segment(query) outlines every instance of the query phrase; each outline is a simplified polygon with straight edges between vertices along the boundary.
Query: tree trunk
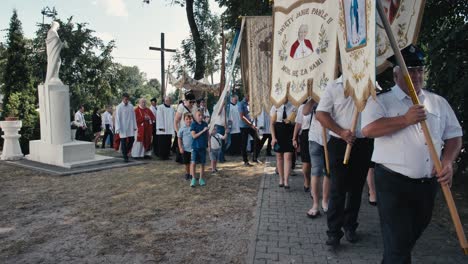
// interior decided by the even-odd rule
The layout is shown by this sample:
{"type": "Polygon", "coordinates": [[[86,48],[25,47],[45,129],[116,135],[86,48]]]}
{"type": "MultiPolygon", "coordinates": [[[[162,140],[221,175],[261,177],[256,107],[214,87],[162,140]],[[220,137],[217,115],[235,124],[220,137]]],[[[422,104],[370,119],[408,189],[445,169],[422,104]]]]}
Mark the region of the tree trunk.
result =
{"type": "Polygon", "coordinates": [[[194,0],[186,0],[186,12],[188,21],[192,35],[193,40],[195,45],[195,52],[196,62],[195,67],[194,78],[197,80],[203,79],[205,71],[205,63],[204,48],[203,50],[204,45],[203,41],[200,36],[200,35],[194,16],[194,9],[193,11],[194,0]]]}

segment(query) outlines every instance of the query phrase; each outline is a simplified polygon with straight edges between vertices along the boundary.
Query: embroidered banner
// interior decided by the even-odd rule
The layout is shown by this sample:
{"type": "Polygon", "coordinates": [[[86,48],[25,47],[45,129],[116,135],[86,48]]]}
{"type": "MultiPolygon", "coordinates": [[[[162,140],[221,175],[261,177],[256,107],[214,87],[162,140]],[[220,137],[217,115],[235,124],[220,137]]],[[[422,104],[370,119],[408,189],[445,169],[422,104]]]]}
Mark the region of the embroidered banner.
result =
{"type": "MultiPolygon", "coordinates": [[[[425,4],[425,0],[381,0],[392,28],[393,33],[401,50],[411,44],[416,44],[419,33],[421,23],[425,4]]],[[[376,50],[377,60],[377,73],[383,72],[391,64],[385,60],[394,54],[391,47],[386,33],[380,18],[377,14],[376,50]]]]}
{"type": "Polygon", "coordinates": [[[287,100],[298,106],[310,95],[318,101],[327,84],[335,78],[335,72],[337,43],[336,39],[338,10],[336,0],[304,0],[300,1],[282,0],[275,0],[273,11],[273,55],[270,100],[277,108],[287,100]]]}
{"type": "Polygon", "coordinates": [[[359,112],[364,109],[366,101],[371,94],[375,97],[375,15],[376,13],[375,0],[341,0],[336,2],[338,3],[340,12],[339,15],[338,37],[339,43],[344,86],[345,90],[345,96],[351,96],[353,99],[359,112]]]}
{"type": "Polygon", "coordinates": [[[242,41],[241,58],[242,71],[244,86],[248,92],[250,99],[249,105],[250,109],[250,113],[252,117],[256,117],[261,114],[262,109],[269,110],[271,107],[271,103],[268,96],[270,93],[270,86],[271,56],[273,24],[272,23],[272,16],[259,16],[255,17],[245,17],[245,33],[242,41]]]}

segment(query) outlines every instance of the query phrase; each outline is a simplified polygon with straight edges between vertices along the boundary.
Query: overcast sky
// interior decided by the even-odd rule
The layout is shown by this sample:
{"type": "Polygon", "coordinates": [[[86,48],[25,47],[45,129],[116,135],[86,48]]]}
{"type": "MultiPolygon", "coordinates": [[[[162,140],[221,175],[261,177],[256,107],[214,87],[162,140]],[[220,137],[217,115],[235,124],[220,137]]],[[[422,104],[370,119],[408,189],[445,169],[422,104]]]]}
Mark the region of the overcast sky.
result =
{"type": "MultiPolygon", "coordinates": [[[[112,52],[116,62],[129,66],[136,65],[142,71],[146,73],[148,78],[160,78],[160,51],[149,51],[149,46],[155,46],[160,47],[160,33],[165,32],[165,48],[179,48],[182,40],[189,37],[190,32],[184,8],[177,6],[169,6],[165,0],[152,0],[150,4],[143,4],[141,0],[0,0],[0,40],[4,43],[13,8],[17,9],[19,18],[22,24],[25,37],[32,38],[37,28],[36,23],[42,23],[43,18],[41,12],[44,7],[55,7],[58,13],[58,17],[63,20],[73,15],[73,22],[85,22],[89,23],[88,27],[96,31],[97,35],[106,42],[112,39],[116,41],[117,48],[112,52]]],[[[216,2],[210,0],[210,7],[217,13],[221,12],[216,2]]],[[[166,53],[166,67],[171,57],[171,53],[166,53]]],[[[45,23],[50,24],[51,18],[45,18],[45,23]]]]}

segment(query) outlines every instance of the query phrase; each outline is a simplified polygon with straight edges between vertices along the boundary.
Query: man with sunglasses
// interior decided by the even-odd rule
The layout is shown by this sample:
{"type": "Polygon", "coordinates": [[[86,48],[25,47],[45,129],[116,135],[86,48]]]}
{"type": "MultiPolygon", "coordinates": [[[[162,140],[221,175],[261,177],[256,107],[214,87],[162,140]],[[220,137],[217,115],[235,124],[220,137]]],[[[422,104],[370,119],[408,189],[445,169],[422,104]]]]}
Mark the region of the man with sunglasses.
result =
{"type": "MultiPolygon", "coordinates": [[[[370,99],[362,115],[362,131],[365,136],[375,139],[372,159],[375,163],[375,183],[377,195],[379,214],[384,246],[383,263],[411,263],[411,252],[416,242],[430,222],[434,205],[438,184],[451,185],[453,173],[452,165],[460,151],[462,143],[462,129],[452,109],[446,100],[440,96],[423,89],[424,79],[424,54],[415,46],[411,45],[401,51],[408,68],[409,74],[421,104],[413,105],[403,73],[399,66],[394,66],[394,78],[396,85],[390,90],[379,95],[376,100],[370,99]],[[419,123],[425,119],[427,123],[433,142],[442,164],[442,170],[439,174],[435,172],[426,141],[419,123]]],[[[395,65],[395,56],[387,59],[395,65]]]]}
{"type": "MultiPolygon", "coordinates": [[[[178,139],[177,137],[179,129],[180,128],[184,127],[184,120],[181,118],[183,117],[185,113],[191,113],[194,117],[198,109],[196,105],[195,95],[194,95],[192,91],[187,91],[184,95],[185,99],[182,104],[179,104],[175,115],[174,123],[174,127],[176,131],[176,134],[174,144],[178,145],[177,141],[178,139]]],[[[176,151],[176,162],[182,163],[182,157],[179,152],[180,151],[176,151]]],[[[176,149],[178,149],[178,146],[176,146],[176,149]]]]}

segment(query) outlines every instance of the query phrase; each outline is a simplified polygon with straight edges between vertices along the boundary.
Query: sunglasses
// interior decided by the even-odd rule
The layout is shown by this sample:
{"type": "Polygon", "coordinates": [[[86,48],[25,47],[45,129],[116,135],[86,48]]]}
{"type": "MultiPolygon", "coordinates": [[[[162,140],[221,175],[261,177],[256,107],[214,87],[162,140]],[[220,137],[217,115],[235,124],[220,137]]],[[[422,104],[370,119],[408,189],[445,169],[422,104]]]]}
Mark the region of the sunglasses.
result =
{"type": "Polygon", "coordinates": [[[190,100],[189,103],[193,104],[197,101],[194,100],[190,100]]]}

